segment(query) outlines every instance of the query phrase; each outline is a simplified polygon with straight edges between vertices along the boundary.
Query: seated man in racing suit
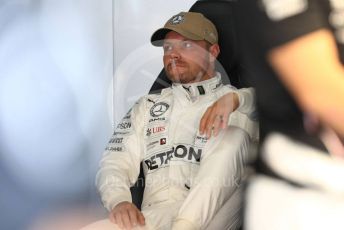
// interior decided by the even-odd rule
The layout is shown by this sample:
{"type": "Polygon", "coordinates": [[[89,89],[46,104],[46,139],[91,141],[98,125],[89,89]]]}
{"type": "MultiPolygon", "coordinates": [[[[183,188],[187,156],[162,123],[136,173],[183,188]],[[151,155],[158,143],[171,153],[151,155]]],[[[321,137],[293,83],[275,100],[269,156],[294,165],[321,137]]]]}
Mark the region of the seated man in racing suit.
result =
{"type": "MultiPolygon", "coordinates": [[[[84,229],[230,229],[235,229],[241,225],[240,213],[241,209],[241,189],[240,185],[244,172],[244,162],[247,157],[250,139],[255,137],[256,123],[248,119],[255,109],[253,88],[236,90],[232,85],[224,86],[221,82],[221,76],[215,69],[216,58],[219,53],[218,36],[215,26],[200,13],[182,12],[168,20],[164,27],[156,31],[152,36],[151,41],[154,46],[163,46],[164,54],[163,59],[165,71],[174,84],[170,87],[165,89],[160,93],[144,96],[131,109],[117,127],[104,153],[96,181],[103,203],[110,213],[109,220],[98,221],[84,229]],[[228,128],[211,140],[198,132],[200,118],[209,105],[228,92],[233,94],[232,101],[233,109],[228,128]],[[130,188],[135,182],[139,174],[141,161],[143,165],[146,182],[141,212],[132,202],[130,188]]],[[[221,122],[222,117],[218,117],[214,122],[221,122]]]]}

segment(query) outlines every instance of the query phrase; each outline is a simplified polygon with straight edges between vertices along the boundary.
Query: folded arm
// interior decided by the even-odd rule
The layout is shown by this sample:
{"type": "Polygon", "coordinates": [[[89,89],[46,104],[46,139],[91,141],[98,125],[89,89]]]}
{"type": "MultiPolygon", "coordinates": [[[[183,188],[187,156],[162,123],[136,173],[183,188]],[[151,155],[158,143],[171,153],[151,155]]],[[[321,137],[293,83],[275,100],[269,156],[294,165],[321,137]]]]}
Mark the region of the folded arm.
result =
{"type": "Polygon", "coordinates": [[[231,114],[236,111],[246,115],[251,120],[257,120],[257,115],[255,94],[255,90],[252,88],[243,88],[239,90],[228,88],[227,92],[208,108],[204,114],[200,122],[200,132],[201,134],[205,133],[209,139],[212,135],[217,136],[218,132],[219,134],[220,128],[224,129],[228,126],[229,120],[231,114]]]}

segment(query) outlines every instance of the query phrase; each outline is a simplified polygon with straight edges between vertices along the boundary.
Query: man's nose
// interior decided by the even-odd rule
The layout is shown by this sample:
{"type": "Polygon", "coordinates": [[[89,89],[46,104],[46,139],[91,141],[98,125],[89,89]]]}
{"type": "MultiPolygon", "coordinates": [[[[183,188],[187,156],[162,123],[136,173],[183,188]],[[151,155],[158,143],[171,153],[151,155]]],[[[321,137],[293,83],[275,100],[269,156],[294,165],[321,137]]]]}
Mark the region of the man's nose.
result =
{"type": "Polygon", "coordinates": [[[174,47],[171,51],[170,54],[170,58],[175,59],[179,59],[180,57],[180,53],[178,49],[179,48],[174,47]]]}

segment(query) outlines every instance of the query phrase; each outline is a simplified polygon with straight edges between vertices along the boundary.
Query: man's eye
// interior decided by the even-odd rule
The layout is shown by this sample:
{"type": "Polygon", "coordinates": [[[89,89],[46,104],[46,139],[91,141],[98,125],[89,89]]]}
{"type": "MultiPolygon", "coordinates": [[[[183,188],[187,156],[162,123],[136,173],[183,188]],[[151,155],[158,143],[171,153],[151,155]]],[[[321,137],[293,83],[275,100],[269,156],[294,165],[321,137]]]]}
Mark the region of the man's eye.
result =
{"type": "Polygon", "coordinates": [[[191,42],[187,41],[183,42],[183,47],[186,48],[191,48],[192,46],[191,42]]]}
{"type": "Polygon", "coordinates": [[[168,45],[164,45],[163,48],[163,49],[165,52],[168,51],[172,50],[172,46],[168,45]]]}

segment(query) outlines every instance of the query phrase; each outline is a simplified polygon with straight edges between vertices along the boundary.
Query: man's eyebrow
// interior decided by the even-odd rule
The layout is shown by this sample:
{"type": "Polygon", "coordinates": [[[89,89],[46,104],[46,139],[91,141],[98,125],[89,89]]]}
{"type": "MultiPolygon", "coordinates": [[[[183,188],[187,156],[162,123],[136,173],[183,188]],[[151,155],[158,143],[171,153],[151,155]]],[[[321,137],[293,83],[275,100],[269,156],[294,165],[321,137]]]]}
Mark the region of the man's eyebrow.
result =
{"type": "Polygon", "coordinates": [[[164,40],[163,45],[170,45],[172,43],[166,40],[164,40]]]}
{"type": "Polygon", "coordinates": [[[182,42],[186,41],[190,41],[193,42],[193,40],[186,38],[182,38],[184,39],[179,40],[181,39],[165,39],[163,45],[168,44],[168,45],[172,43],[172,42],[169,41],[174,40],[178,40],[182,42]]]}

